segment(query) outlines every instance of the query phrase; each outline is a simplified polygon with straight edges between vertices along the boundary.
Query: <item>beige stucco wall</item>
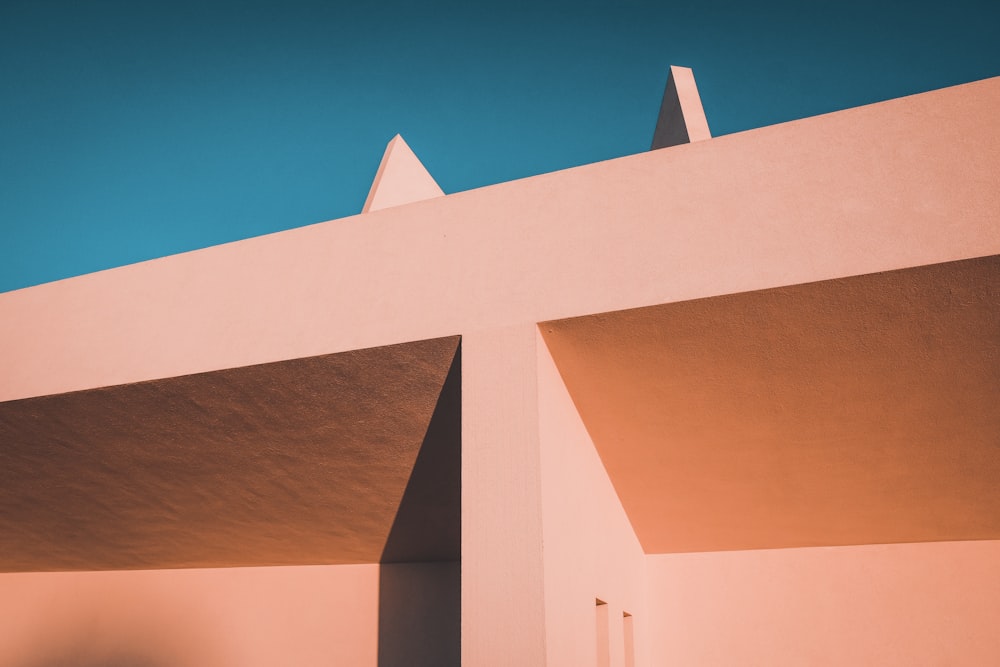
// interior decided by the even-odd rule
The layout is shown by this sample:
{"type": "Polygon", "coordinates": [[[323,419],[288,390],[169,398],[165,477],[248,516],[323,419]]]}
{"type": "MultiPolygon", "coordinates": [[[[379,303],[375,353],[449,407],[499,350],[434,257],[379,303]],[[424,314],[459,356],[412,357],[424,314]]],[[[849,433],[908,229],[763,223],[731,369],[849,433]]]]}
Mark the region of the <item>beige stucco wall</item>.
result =
{"type": "Polygon", "coordinates": [[[972,666],[1000,664],[1000,541],[972,541],[718,552],[647,556],[650,590],[652,651],[655,665],[696,665],[703,667],[738,665],[785,666],[801,665],[972,666]]]}

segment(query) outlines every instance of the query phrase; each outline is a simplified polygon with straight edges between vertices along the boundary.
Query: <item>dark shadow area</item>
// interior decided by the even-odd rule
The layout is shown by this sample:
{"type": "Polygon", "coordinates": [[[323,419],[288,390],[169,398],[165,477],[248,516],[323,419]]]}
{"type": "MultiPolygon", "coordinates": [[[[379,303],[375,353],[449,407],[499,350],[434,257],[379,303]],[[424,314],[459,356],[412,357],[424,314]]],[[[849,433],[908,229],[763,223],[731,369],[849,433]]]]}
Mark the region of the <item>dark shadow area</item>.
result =
{"type": "Polygon", "coordinates": [[[378,667],[447,667],[460,665],[461,581],[461,348],[459,344],[383,551],[380,568],[378,667]]]}
{"type": "Polygon", "coordinates": [[[444,561],[460,560],[461,543],[461,349],[459,345],[438,399],[380,559],[381,563],[444,561]]]}
{"type": "Polygon", "coordinates": [[[651,150],[689,143],[690,140],[672,71],[668,78],[654,134],[651,150]]]}
{"type": "Polygon", "coordinates": [[[380,570],[378,667],[459,667],[461,660],[460,630],[461,626],[461,565],[459,561],[447,562],[401,563],[382,564],[380,570]]]}

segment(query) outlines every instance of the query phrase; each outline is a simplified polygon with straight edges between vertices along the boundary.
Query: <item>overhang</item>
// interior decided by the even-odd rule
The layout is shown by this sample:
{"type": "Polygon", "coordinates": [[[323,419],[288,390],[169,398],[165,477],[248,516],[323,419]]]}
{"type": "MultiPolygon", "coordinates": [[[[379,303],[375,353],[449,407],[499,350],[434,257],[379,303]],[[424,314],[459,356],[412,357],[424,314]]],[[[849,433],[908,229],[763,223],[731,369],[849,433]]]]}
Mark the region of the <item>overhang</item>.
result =
{"type": "Polygon", "coordinates": [[[1000,538],[1000,255],[548,322],[539,326],[645,550],[650,553],[1000,538]]]}
{"type": "Polygon", "coordinates": [[[382,560],[447,560],[459,558],[460,486],[457,336],[0,403],[0,571],[84,570],[310,564],[373,563],[382,560]]]}

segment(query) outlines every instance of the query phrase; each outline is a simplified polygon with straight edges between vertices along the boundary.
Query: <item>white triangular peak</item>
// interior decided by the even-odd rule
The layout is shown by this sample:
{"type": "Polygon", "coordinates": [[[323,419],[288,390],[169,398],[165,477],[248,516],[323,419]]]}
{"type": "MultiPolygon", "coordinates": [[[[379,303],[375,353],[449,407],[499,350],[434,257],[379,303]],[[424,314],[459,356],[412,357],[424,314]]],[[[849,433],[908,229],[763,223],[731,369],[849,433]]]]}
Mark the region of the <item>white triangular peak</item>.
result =
{"type": "Polygon", "coordinates": [[[367,212],[410,203],[443,195],[442,190],[401,136],[397,134],[387,145],[362,211],[367,212]]]}
{"type": "Polygon", "coordinates": [[[671,66],[662,102],[651,148],[653,150],[666,147],[710,139],[711,135],[692,70],[685,67],[671,66]]]}

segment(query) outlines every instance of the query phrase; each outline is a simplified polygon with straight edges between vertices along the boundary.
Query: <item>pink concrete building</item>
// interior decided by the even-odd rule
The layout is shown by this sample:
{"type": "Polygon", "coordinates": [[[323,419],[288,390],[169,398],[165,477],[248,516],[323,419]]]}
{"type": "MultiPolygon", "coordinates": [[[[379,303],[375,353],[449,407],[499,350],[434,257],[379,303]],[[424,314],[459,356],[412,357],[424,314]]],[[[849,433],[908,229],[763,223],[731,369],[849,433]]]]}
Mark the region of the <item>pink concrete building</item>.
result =
{"type": "Polygon", "coordinates": [[[1000,665],[1000,130],[1000,78],[712,139],[690,70],[673,67],[650,152],[446,196],[399,137],[390,142],[362,213],[357,216],[0,294],[0,667],[184,667],[363,666],[1000,665]]]}

